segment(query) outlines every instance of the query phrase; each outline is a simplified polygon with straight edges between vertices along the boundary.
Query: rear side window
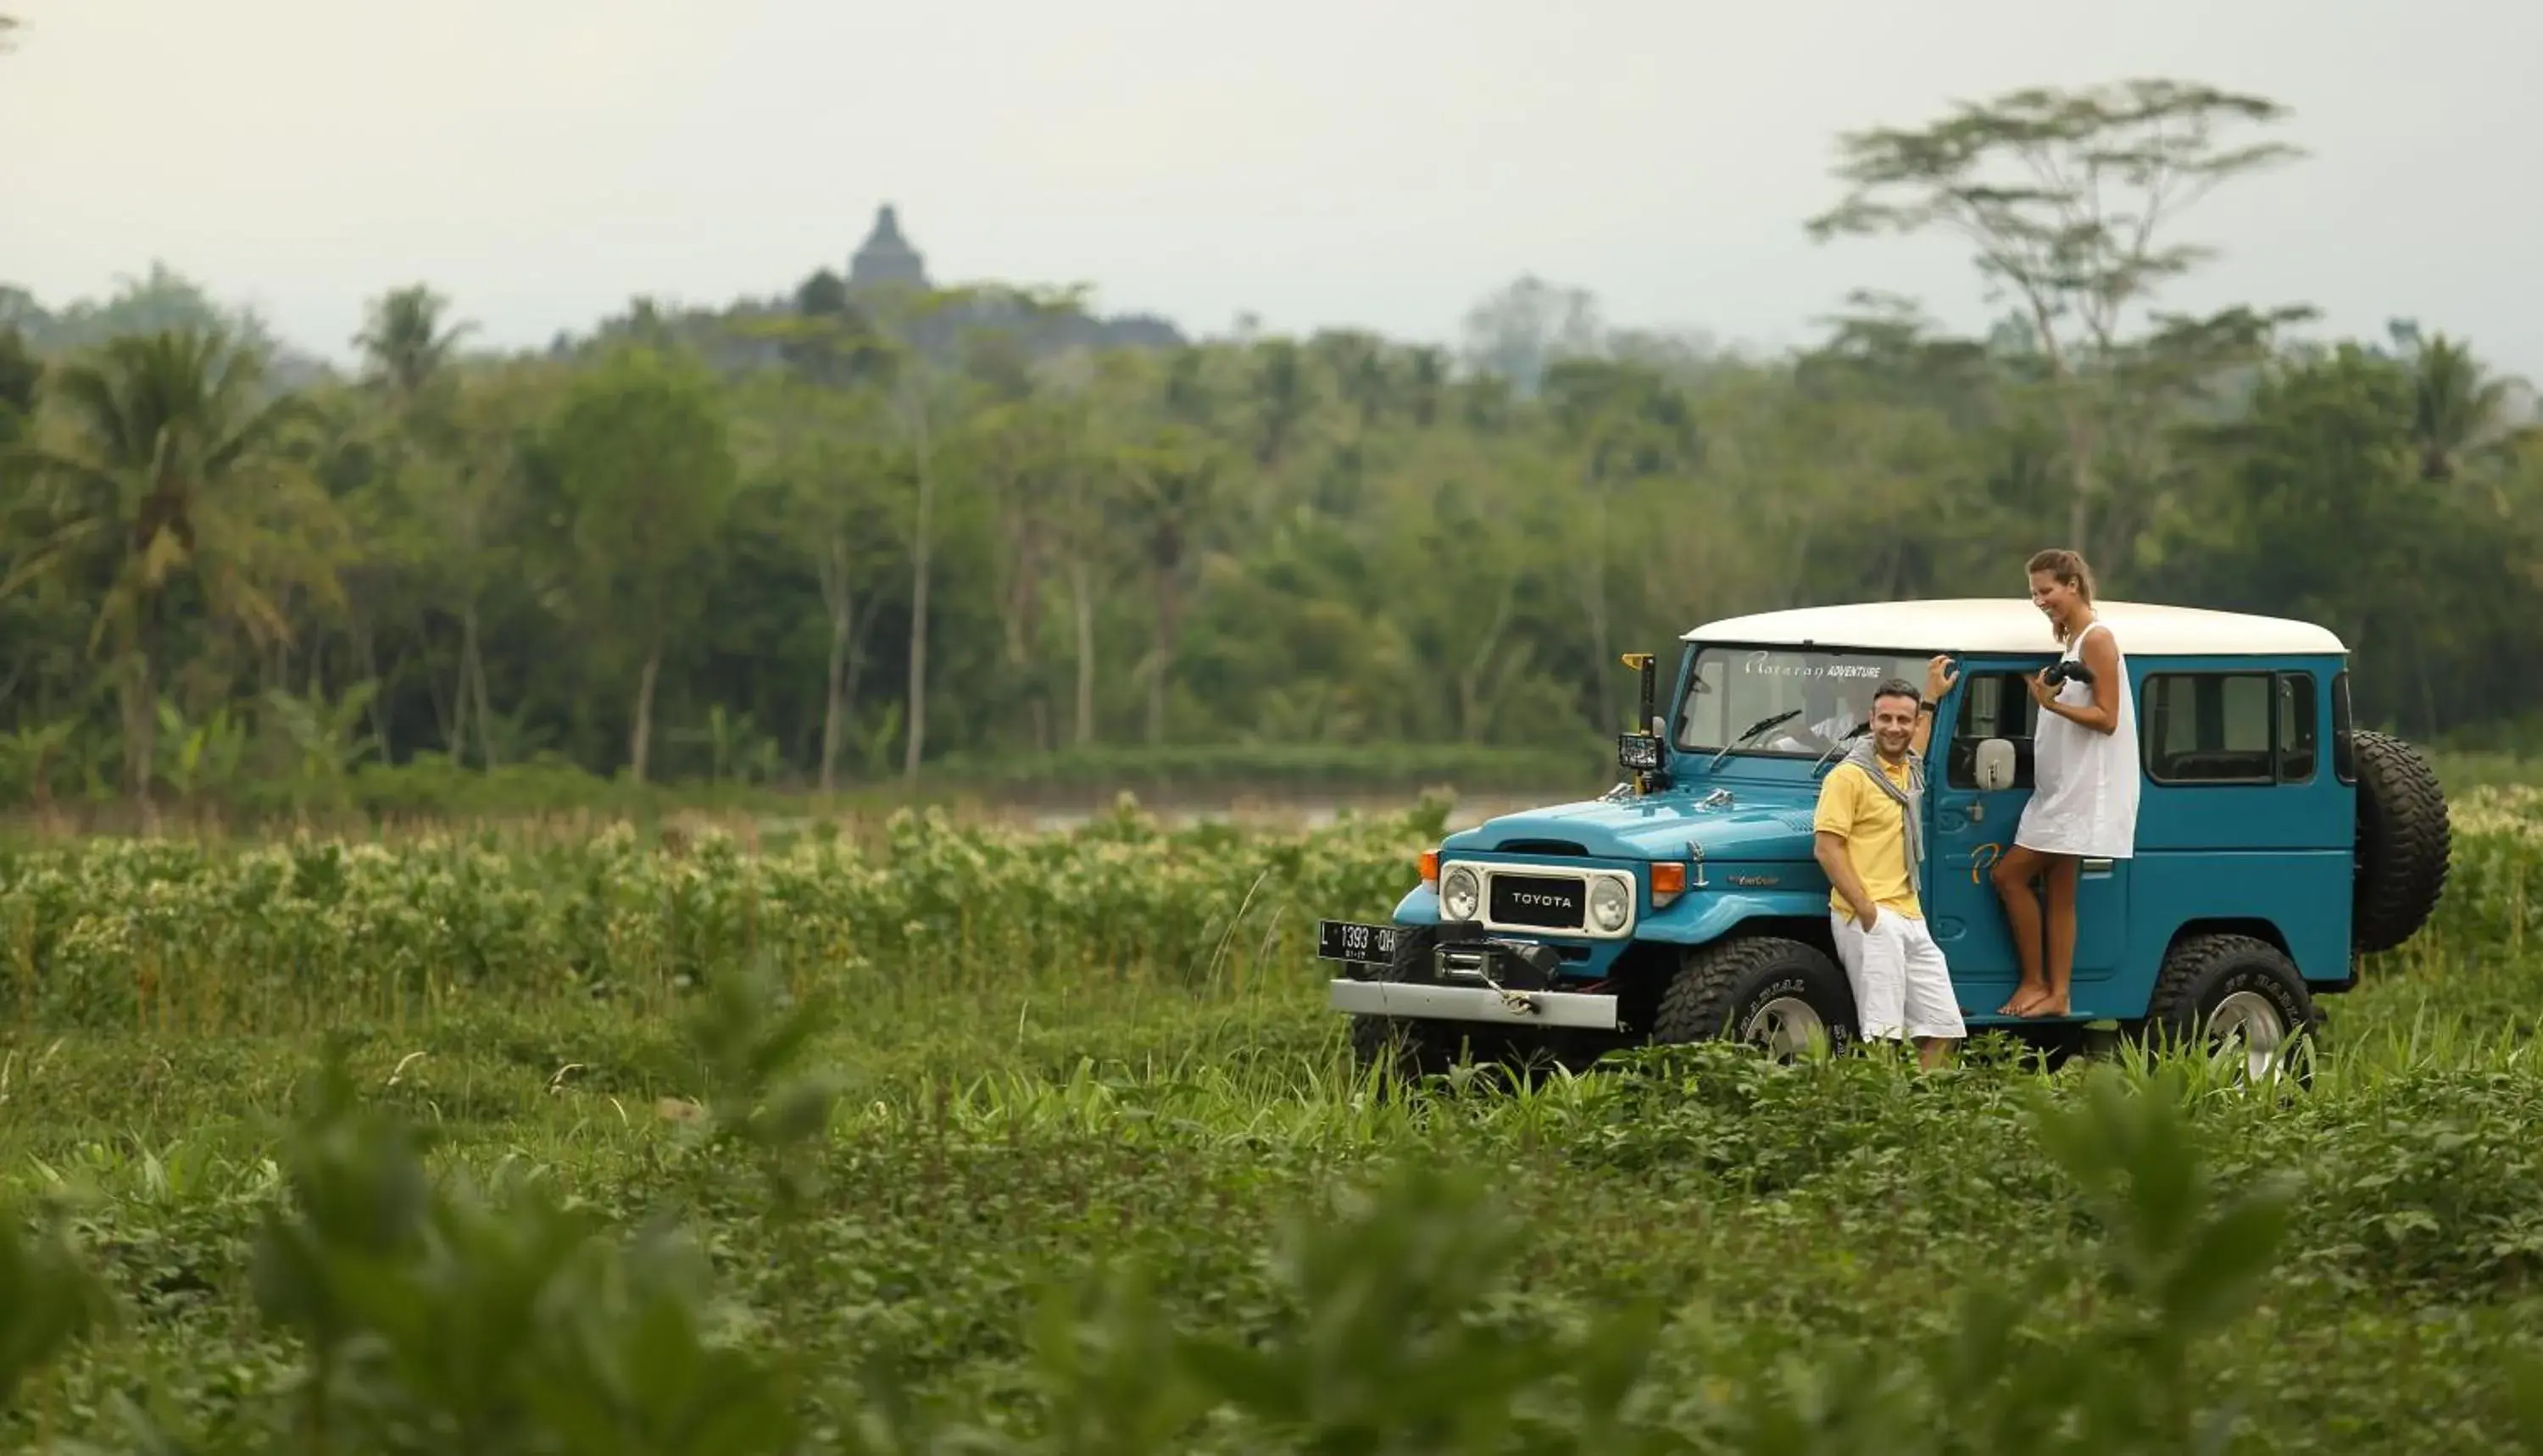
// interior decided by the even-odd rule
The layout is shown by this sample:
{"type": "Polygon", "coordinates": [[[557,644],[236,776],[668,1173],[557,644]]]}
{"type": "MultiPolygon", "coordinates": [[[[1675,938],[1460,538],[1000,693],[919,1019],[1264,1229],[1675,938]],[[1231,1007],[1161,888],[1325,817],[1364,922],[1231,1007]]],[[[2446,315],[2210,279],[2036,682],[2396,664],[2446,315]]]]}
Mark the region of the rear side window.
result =
{"type": "Polygon", "coordinates": [[[2318,706],[2315,680],[2310,673],[2233,670],[2149,674],[2143,692],[2140,728],[2145,774],[2156,783],[2186,786],[2251,786],[2311,781],[2317,770],[2319,754],[2318,706]]]}
{"type": "Polygon", "coordinates": [[[2162,784],[2266,784],[2273,780],[2273,675],[2265,671],[2150,674],[2144,688],[2144,752],[2146,773],[2162,784]]]}

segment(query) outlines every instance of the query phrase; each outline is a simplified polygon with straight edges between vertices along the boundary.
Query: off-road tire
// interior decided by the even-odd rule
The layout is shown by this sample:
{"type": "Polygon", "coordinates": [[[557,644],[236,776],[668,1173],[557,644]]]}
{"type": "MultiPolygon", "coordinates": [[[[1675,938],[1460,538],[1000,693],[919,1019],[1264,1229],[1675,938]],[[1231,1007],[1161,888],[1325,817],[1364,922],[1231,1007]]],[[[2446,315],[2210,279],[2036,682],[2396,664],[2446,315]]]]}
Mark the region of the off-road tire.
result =
{"type": "Polygon", "coordinates": [[[1860,1037],[1852,989],[1841,968],[1824,953],[1805,942],[1781,937],[1739,937],[1688,950],[1662,995],[1652,1039],[1658,1044],[1682,1044],[1708,1039],[1736,1039],[1758,1010],[1778,997],[1789,996],[1806,1003],[1825,1027],[1830,1052],[1848,1051],[1860,1037]]]}
{"type": "MultiPolygon", "coordinates": [[[[1362,1014],[1349,1017],[1349,1041],[1354,1067],[1386,1066],[1398,1081],[1409,1082],[1449,1070],[1465,1037],[1456,1024],[1362,1014]]],[[[1432,925],[1399,926],[1390,963],[1381,979],[1387,982],[1428,983],[1435,979],[1431,957],[1443,929],[1432,925]]]]}
{"type": "Polygon", "coordinates": [[[2416,934],[2435,910],[2450,870],[2450,822],[2443,791],[2432,768],[2410,744],[2389,735],[2361,729],[2350,732],[2357,785],[2356,863],[2352,892],[2352,939],[2357,951],[2370,954],[2395,949],[2416,934]]]}
{"type": "Polygon", "coordinates": [[[1455,1063],[1458,1040],[1439,1023],[1369,1015],[1355,1015],[1350,1018],[1349,1045],[1354,1068],[1361,1071],[1382,1066],[1394,1081],[1407,1084],[1450,1071],[1455,1063]]]}
{"type": "Polygon", "coordinates": [[[2250,936],[2222,933],[2190,935],[2176,942],[2166,956],[2149,1000],[2146,1017],[2132,1028],[2140,1036],[2179,1048],[2207,1049],[2210,1040],[2209,1022],[2224,1001],[2239,993],[2254,993],[2274,1009],[2285,1035],[2274,1066],[2300,1085],[2311,1086],[2315,1048],[2324,1022],[2295,964],[2282,951],[2250,936]]]}

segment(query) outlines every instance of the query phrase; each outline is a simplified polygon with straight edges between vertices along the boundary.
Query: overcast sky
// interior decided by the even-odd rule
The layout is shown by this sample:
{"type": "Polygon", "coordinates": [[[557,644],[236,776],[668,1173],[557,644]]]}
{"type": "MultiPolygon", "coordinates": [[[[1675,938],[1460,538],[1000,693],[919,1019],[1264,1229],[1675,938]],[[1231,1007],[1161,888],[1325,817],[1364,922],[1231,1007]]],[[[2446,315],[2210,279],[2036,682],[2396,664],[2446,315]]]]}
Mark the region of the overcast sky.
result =
{"type": "Polygon", "coordinates": [[[1967,262],[1948,241],[1810,244],[1800,224],[1837,194],[1827,172],[1838,130],[1925,120],[1953,98],[2155,73],[2258,91],[2289,105],[2309,161],[2213,194],[2188,221],[2225,257],[2169,302],[2311,301],[2340,332],[2376,334],[2396,314],[2465,336],[2499,364],[2543,379],[2543,6],[2528,0],[1303,0],[1237,6],[1218,0],[0,0],[28,23],[16,54],[0,59],[0,274],[57,305],[163,259],[229,300],[255,304],[299,346],[343,357],[366,297],[408,279],[430,280],[495,343],[531,345],[619,309],[639,291],[696,304],[777,292],[849,254],[887,199],[938,280],[1087,281],[1106,310],[1156,310],[1194,334],[1223,332],[1247,309],[1275,331],[1349,324],[1444,342],[1474,299],[1527,270],[1593,291],[1611,322],[1707,330],[1728,343],[1797,344],[1855,285],[1906,291],[1965,328],[1986,316],[1967,262]]]}

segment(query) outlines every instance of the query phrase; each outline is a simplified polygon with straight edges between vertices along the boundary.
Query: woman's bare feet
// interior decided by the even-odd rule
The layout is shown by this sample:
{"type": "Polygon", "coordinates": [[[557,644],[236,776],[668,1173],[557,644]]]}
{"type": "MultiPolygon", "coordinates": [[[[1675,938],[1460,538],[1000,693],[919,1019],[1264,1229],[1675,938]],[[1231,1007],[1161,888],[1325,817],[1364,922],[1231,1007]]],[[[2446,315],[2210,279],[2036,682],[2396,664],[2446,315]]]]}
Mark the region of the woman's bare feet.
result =
{"type": "Polygon", "coordinates": [[[2017,1011],[2015,1015],[2026,1018],[2062,1017],[2070,1016],[2070,996],[2065,993],[2049,993],[2043,992],[2024,1009],[2017,1011]]]}
{"type": "Polygon", "coordinates": [[[2023,982],[2018,984],[2015,994],[1998,1009],[1998,1014],[2019,1017],[2033,1014],[2029,1009],[2047,997],[2045,985],[2023,982]]]}

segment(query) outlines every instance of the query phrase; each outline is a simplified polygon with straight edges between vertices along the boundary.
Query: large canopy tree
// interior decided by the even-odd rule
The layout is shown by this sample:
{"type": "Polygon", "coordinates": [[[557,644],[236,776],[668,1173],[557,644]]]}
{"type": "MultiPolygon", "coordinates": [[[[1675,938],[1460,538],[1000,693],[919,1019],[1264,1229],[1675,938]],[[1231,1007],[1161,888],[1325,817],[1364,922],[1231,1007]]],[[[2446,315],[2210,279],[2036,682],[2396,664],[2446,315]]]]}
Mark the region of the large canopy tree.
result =
{"type": "Polygon", "coordinates": [[[2163,404],[2140,364],[2170,378],[2195,344],[2194,365],[2242,361],[2267,326],[2310,317],[2310,309],[2229,310],[2208,321],[2141,317],[2165,285],[2187,274],[2213,252],[2171,237],[2182,211],[2229,181],[2295,160],[2301,149],[2274,139],[2228,141],[2229,127],[2266,127],[2286,118],[2287,109],[2266,98],[2176,80],[2149,79],[2076,89],[2022,88],[1981,103],[1963,103],[1921,126],[1872,128],[1840,137],[1837,176],[1849,188],[1842,200],[1805,225],[1814,239],[1944,230],[1966,242],[1991,298],[2012,300],[2044,363],[2067,453],[2066,542],[2095,556],[2116,556],[2143,519],[2136,503],[2113,493],[2109,457],[2141,446],[2163,404]]]}
{"type": "Polygon", "coordinates": [[[650,764],[655,695],[667,647],[703,616],[709,552],[735,484],[736,472],[724,406],[711,377],[691,358],[639,343],[619,345],[572,386],[547,442],[573,515],[570,532],[577,557],[579,623],[604,652],[615,647],[630,651],[638,663],[628,753],[632,778],[644,783],[650,764]]]}

